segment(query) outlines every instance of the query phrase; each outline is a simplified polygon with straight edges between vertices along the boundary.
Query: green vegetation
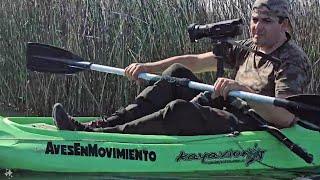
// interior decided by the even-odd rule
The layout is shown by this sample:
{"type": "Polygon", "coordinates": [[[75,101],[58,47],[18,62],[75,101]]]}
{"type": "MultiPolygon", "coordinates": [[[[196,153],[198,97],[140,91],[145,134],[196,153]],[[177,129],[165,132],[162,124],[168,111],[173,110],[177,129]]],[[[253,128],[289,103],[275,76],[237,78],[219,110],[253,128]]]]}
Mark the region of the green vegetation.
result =
{"type": "MultiPolygon", "coordinates": [[[[53,0],[44,1],[36,0],[1,0],[0,7],[0,102],[10,106],[28,114],[50,115],[52,105],[56,102],[60,102],[64,104],[69,112],[75,115],[91,115],[108,114],[131,101],[139,91],[139,87],[125,78],[114,75],[95,72],[86,72],[71,76],[44,74],[27,72],[25,65],[25,54],[26,42],[41,42],[61,47],[71,51],[95,63],[124,68],[132,62],[142,62],[153,61],[180,54],[210,51],[211,47],[206,40],[191,45],[185,28],[191,23],[209,23],[229,19],[241,17],[245,19],[246,29],[248,28],[252,0],[232,0],[228,1],[216,0],[211,0],[212,11],[208,10],[208,6],[201,1],[183,0],[125,0],[121,1],[115,0],[79,0],[75,1],[53,0]]],[[[320,1],[297,1],[292,4],[293,14],[293,21],[295,25],[295,38],[308,54],[313,65],[313,79],[308,92],[315,93],[320,91],[320,84],[317,78],[320,74],[319,61],[320,37],[319,33],[320,17],[320,1]]],[[[208,83],[212,80],[213,74],[209,73],[202,75],[208,83]]],[[[241,38],[249,37],[247,33],[241,38]]]]}

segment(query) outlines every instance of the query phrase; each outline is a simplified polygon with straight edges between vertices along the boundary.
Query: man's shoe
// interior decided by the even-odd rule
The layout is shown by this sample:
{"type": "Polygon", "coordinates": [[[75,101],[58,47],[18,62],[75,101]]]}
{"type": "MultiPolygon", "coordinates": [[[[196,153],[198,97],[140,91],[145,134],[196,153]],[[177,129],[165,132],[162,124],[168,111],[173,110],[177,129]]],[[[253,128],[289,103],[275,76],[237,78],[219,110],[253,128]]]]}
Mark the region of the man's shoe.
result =
{"type": "Polygon", "coordinates": [[[53,119],[53,121],[56,126],[59,130],[68,130],[72,131],[77,130],[84,130],[85,126],[83,125],[79,122],[75,120],[70,116],[67,114],[63,108],[63,107],[60,103],[56,103],[53,107],[52,115],[53,119]]]}

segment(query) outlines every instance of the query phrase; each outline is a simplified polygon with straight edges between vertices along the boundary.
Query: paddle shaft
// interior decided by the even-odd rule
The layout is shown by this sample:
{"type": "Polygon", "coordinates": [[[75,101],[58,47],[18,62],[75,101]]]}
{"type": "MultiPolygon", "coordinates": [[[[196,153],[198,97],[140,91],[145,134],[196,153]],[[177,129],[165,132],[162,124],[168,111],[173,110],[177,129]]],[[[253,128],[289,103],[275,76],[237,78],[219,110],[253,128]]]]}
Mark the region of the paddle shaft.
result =
{"type": "MultiPolygon", "coordinates": [[[[91,64],[90,67],[91,70],[108,73],[115,74],[123,76],[125,76],[125,72],[124,69],[118,68],[102,65],[95,64],[91,64]]],[[[214,88],[212,85],[191,81],[188,82],[188,87],[194,89],[213,92],[214,88]]],[[[163,77],[158,75],[147,73],[141,73],[137,76],[142,79],[147,80],[161,79],[163,77]]],[[[246,92],[234,91],[236,92],[232,92],[228,95],[240,96],[244,96],[249,97],[251,96],[245,93],[246,92]]],[[[273,102],[269,99],[265,99],[269,102],[269,104],[273,102]]],[[[81,62],[81,64],[86,64],[89,62],[81,62]]],[[[264,99],[260,97],[259,97],[256,99],[264,99]]]]}
{"type": "MultiPolygon", "coordinates": [[[[249,100],[256,102],[258,102],[264,104],[274,105],[280,107],[288,108],[288,106],[292,106],[296,107],[300,105],[299,104],[283,99],[282,99],[266,96],[256,94],[242,91],[230,91],[229,95],[234,97],[238,97],[242,99],[249,100]]],[[[115,74],[123,76],[125,76],[125,72],[124,69],[107,66],[104,65],[92,64],[89,62],[76,62],[83,64],[90,65],[89,67],[91,70],[108,73],[115,74]]],[[[209,91],[214,93],[214,86],[202,83],[191,81],[185,82],[189,88],[194,89],[196,89],[202,91],[209,91]]],[[[162,78],[162,76],[152,74],[148,73],[139,73],[138,77],[145,80],[158,80],[162,78]]],[[[176,82],[178,78],[169,78],[172,80],[176,82]]],[[[304,107],[300,107],[298,108],[302,108],[304,107]]]]}

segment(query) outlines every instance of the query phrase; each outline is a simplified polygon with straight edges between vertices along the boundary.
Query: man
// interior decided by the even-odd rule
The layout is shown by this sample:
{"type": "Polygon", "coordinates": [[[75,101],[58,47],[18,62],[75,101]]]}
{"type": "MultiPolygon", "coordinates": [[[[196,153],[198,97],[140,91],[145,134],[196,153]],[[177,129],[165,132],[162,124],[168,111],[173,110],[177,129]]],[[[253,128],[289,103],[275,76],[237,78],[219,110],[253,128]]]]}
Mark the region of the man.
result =
{"type": "MultiPolygon", "coordinates": [[[[100,132],[131,133],[136,134],[192,135],[226,133],[236,130],[240,131],[247,130],[258,130],[259,126],[247,116],[235,111],[229,106],[224,103],[222,99],[226,100],[229,91],[238,90],[284,98],[291,95],[302,93],[309,81],[308,66],[308,56],[294,43],[289,34],[291,27],[287,0],[257,0],[253,6],[250,26],[252,39],[241,41],[241,44],[275,57],[279,58],[281,62],[275,62],[237,47],[231,49],[225,61],[230,67],[236,70],[235,79],[218,78],[214,85],[215,97],[209,97],[207,93],[200,93],[199,91],[173,85],[163,80],[158,81],[153,85],[149,86],[138,95],[134,103],[117,112],[107,119],[102,119],[88,123],[79,123],[64,111],[61,104],[56,104],[53,109],[53,119],[59,130],[74,130],[100,132]],[[224,106],[233,113],[225,111],[224,106]]],[[[217,58],[212,52],[202,54],[177,56],[155,62],[142,64],[134,63],[125,68],[125,73],[130,79],[139,81],[138,74],[142,72],[154,73],[163,71],[163,75],[185,78],[195,81],[201,81],[191,72],[202,72],[216,70],[217,58]]],[[[295,116],[283,108],[247,102],[255,111],[268,122],[280,128],[289,127],[295,122],[295,116]]]]}

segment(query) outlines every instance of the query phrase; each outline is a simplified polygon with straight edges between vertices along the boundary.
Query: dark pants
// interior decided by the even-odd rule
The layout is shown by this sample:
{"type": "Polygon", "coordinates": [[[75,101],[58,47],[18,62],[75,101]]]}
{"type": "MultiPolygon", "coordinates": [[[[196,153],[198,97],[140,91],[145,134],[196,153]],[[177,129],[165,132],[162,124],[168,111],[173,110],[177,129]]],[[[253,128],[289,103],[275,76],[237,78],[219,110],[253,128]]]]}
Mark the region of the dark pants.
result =
{"type": "MultiPolygon", "coordinates": [[[[228,133],[238,130],[256,130],[260,126],[254,123],[249,123],[248,118],[240,113],[241,121],[234,115],[222,109],[224,104],[221,97],[213,100],[209,98],[209,101],[204,101],[199,91],[185,87],[172,84],[164,80],[160,80],[155,83],[145,88],[136,98],[134,103],[119,111],[108,118],[95,121],[87,124],[86,131],[119,133],[134,134],[155,134],[178,135],[202,135],[228,133]],[[247,122],[242,122],[243,118],[247,122]]],[[[192,72],[183,66],[178,64],[174,64],[164,71],[163,75],[182,78],[187,78],[193,81],[201,82],[192,72]]]]}

